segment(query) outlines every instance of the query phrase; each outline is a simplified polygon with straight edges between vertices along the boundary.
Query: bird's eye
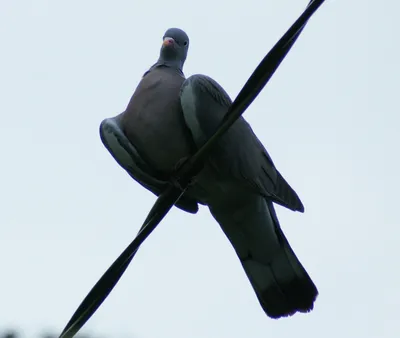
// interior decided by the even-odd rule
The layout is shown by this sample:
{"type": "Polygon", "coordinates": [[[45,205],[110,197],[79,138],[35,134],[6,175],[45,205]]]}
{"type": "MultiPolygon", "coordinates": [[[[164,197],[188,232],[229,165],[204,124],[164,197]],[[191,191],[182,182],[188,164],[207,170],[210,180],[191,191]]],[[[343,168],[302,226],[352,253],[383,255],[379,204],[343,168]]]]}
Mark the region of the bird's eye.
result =
{"type": "Polygon", "coordinates": [[[186,40],[184,43],[184,45],[185,47],[188,43],[186,40]]]}

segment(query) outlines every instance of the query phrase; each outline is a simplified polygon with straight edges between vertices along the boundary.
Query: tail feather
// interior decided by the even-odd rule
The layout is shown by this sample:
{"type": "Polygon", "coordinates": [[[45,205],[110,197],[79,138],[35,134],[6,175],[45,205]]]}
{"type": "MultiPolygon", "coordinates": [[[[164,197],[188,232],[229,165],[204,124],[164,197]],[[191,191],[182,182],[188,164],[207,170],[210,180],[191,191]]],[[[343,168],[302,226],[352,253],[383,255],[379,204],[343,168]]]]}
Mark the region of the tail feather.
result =
{"type": "Polygon", "coordinates": [[[277,318],[291,316],[297,312],[306,313],[312,310],[318,293],[317,288],[290,248],[285,245],[282,249],[277,252],[269,265],[265,265],[249,260],[242,261],[243,266],[252,284],[260,303],[267,315],[273,318],[277,318]],[[264,278],[259,277],[263,274],[264,278]]]}
{"type": "Polygon", "coordinates": [[[272,318],[279,318],[293,315],[297,312],[306,313],[312,310],[318,293],[316,286],[294,253],[281,229],[272,204],[258,197],[254,199],[248,199],[238,208],[234,212],[210,207],[211,212],[219,223],[235,249],[262,307],[267,315],[272,318]]]}
{"type": "Polygon", "coordinates": [[[307,313],[314,309],[314,303],[318,295],[318,291],[316,286],[307,272],[295,254],[281,228],[274,208],[272,203],[268,203],[268,208],[271,214],[273,220],[276,226],[276,231],[282,246],[282,250],[280,250],[273,261],[271,266],[276,275],[279,276],[279,271],[283,271],[283,266],[287,266],[290,272],[292,270],[292,277],[290,281],[287,285],[286,291],[288,299],[291,299],[294,309],[300,312],[307,313]]]}

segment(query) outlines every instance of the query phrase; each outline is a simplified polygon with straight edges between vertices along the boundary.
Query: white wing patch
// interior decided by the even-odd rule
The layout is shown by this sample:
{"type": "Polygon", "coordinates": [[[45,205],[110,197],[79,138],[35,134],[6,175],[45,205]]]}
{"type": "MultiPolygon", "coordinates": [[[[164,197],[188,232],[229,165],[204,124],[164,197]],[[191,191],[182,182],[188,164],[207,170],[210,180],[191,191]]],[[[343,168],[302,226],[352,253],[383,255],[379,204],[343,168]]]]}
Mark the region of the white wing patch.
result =
{"type": "Polygon", "coordinates": [[[197,146],[200,147],[207,141],[207,139],[202,130],[198,120],[196,116],[196,104],[195,100],[196,100],[191,83],[189,82],[183,89],[181,95],[181,103],[183,111],[185,121],[191,132],[194,140],[197,146]]]}

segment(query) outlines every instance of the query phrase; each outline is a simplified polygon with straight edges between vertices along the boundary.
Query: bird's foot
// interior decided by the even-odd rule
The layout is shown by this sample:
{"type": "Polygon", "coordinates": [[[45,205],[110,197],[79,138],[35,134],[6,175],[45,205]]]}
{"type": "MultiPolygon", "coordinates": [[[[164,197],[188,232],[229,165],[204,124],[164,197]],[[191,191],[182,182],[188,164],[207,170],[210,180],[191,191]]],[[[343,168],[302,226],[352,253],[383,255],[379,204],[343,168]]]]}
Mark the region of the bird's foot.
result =
{"type": "MultiPolygon", "coordinates": [[[[182,166],[186,163],[189,158],[190,157],[184,157],[177,162],[174,169],[174,172],[170,179],[170,183],[175,187],[181,191],[185,190],[184,184],[182,181],[182,179],[178,174],[182,166]]],[[[188,181],[186,188],[194,184],[195,177],[191,177],[188,181]]]]}
{"type": "Polygon", "coordinates": [[[170,179],[170,183],[176,188],[182,192],[184,192],[185,191],[187,187],[186,188],[182,185],[181,180],[180,178],[176,176],[172,176],[170,179]]]}

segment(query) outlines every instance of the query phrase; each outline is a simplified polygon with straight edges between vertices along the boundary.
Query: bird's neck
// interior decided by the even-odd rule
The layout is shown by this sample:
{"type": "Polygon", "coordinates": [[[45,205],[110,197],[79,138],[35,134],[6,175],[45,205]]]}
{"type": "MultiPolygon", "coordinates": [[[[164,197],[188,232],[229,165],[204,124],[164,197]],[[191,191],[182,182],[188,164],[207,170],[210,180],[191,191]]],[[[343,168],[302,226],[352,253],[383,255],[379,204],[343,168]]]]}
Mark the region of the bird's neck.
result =
{"type": "Polygon", "coordinates": [[[161,57],[160,57],[156,63],[152,68],[155,67],[162,67],[162,66],[174,69],[183,75],[183,70],[182,72],[183,65],[183,61],[177,60],[168,60],[161,57]]]}

